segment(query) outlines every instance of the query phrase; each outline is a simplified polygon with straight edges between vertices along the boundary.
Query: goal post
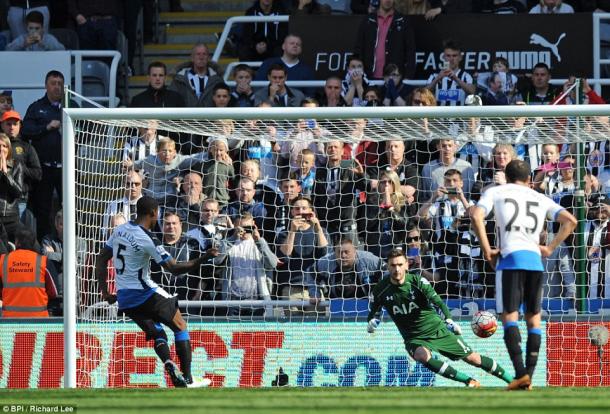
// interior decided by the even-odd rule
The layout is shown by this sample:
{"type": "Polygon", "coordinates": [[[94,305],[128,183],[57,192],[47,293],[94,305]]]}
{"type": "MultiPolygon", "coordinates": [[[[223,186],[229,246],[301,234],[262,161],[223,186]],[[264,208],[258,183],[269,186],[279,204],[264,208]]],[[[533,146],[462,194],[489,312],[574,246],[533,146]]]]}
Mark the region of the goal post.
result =
{"type": "MultiPolygon", "coordinates": [[[[90,289],[95,283],[83,282],[92,270],[91,253],[84,251],[79,239],[86,238],[91,242],[86,248],[99,247],[101,242],[99,218],[90,219],[87,213],[92,205],[98,208],[109,200],[103,197],[87,199],[88,195],[100,189],[117,194],[122,185],[121,160],[116,157],[122,151],[119,147],[133,129],[147,126],[149,121],[157,121],[159,130],[177,134],[191,134],[209,137],[221,135],[221,128],[216,121],[231,120],[238,122],[256,120],[290,124],[300,120],[316,120],[327,133],[315,138],[318,143],[328,143],[336,140],[357,145],[347,131],[349,121],[356,119],[367,119],[370,125],[365,139],[372,142],[386,141],[390,138],[406,141],[430,141],[445,138],[454,139],[461,145],[470,142],[492,146],[499,143],[537,145],[551,143],[575,146],[576,151],[572,151],[576,164],[576,188],[574,192],[574,205],[579,221],[573,258],[579,311],[586,311],[587,289],[587,270],[585,199],[584,184],[588,163],[583,145],[589,142],[607,140],[610,135],[610,128],[603,118],[610,114],[610,105],[558,105],[560,106],[437,107],[278,108],[120,108],[64,109],[63,130],[64,298],[64,388],[75,388],[78,382],[77,363],[78,354],[84,352],[77,348],[77,321],[83,317],[82,301],[85,296],[90,299],[100,295],[90,289]],[[495,132],[492,136],[460,134],[450,135],[451,124],[461,124],[457,127],[466,129],[473,118],[482,124],[490,125],[495,132]],[[527,119],[526,124],[516,128],[513,124],[514,119],[527,119]],[[109,187],[100,177],[108,178],[113,184],[109,187]],[[533,130],[537,133],[518,134],[533,130]],[[84,175],[88,181],[82,182],[84,175]]],[[[238,141],[256,139],[258,134],[240,131],[231,136],[238,141]]],[[[91,318],[88,323],[104,327],[104,323],[116,320],[106,312],[107,320],[91,318]]],[[[274,300],[253,300],[251,306],[264,306],[274,304],[274,300]]],[[[277,142],[293,139],[278,135],[277,142]]],[[[218,304],[233,306],[234,302],[225,303],[219,300],[218,304]]]]}

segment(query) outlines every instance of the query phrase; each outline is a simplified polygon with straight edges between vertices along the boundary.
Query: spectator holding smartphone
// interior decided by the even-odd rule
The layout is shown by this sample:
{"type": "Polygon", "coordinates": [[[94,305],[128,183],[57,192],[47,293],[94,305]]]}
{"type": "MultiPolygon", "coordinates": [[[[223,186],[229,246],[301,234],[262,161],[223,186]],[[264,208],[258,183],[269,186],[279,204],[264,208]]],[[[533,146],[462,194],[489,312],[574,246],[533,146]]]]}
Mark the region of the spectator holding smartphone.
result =
{"type": "MultiPolygon", "coordinates": [[[[278,258],[271,250],[265,239],[261,236],[253,218],[248,212],[235,220],[235,230],[232,236],[222,241],[220,245],[220,255],[213,261],[218,265],[222,264],[222,290],[221,299],[226,300],[270,300],[273,271],[278,265],[278,258]]],[[[265,315],[265,308],[248,305],[240,306],[228,308],[228,316],[261,315],[265,315]]]]}
{"type": "Polygon", "coordinates": [[[431,197],[438,187],[443,185],[445,173],[450,169],[457,169],[461,173],[464,184],[463,188],[465,193],[469,195],[475,180],[474,171],[471,164],[467,161],[456,157],[457,147],[456,141],[450,138],[441,138],[437,143],[437,149],[439,152],[439,156],[438,160],[433,160],[423,166],[420,182],[421,187],[418,193],[420,201],[431,197]]]}
{"type": "MultiPolygon", "coordinates": [[[[311,266],[317,260],[330,252],[329,238],[313,210],[311,201],[307,197],[300,196],[293,200],[291,207],[291,219],[288,229],[280,235],[282,241],[279,247],[279,258],[284,264],[278,271],[277,279],[279,296],[283,299],[296,300],[308,300],[315,295],[315,288],[312,281],[307,278],[305,270],[311,266]]],[[[291,307],[291,312],[303,312],[300,307],[291,307]]]]}
{"type": "MultiPolygon", "coordinates": [[[[329,132],[320,126],[315,119],[299,119],[296,123],[295,128],[289,132],[288,138],[280,143],[279,164],[284,167],[288,166],[291,171],[295,171],[299,169],[298,157],[303,149],[307,148],[315,153],[316,161],[316,166],[322,166],[325,162],[325,148],[322,139],[329,135],[329,132]]],[[[306,98],[302,105],[304,107],[319,107],[316,99],[306,98]]]]}
{"type": "MultiPolygon", "coordinates": [[[[440,270],[440,279],[434,288],[443,297],[455,298],[459,297],[461,284],[466,282],[466,275],[473,275],[472,263],[467,259],[473,253],[474,237],[469,232],[470,225],[467,210],[474,204],[466,198],[463,188],[464,184],[460,171],[456,169],[448,169],[444,175],[444,185],[437,188],[429,200],[422,205],[418,213],[422,225],[432,230],[433,234],[432,238],[435,260],[435,268],[440,270]]],[[[480,247],[477,252],[480,256],[480,247]]]]}
{"type": "Polygon", "coordinates": [[[463,106],[467,95],[476,93],[476,87],[473,83],[473,79],[471,75],[459,67],[461,66],[462,56],[461,46],[452,40],[446,40],[443,45],[443,59],[441,67],[441,71],[437,74],[433,74],[429,77],[427,87],[434,93],[439,106],[463,106]]]}
{"type": "Polygon", "coordinates": [[[26,17],[26,33],[18,36],[10,43],[6,47],[6,51],[52,51],[65,50],[65,48],[52,34],[46,34],[43,27],[44,23],[44,18],[42,13],[38,11],[31,11],[26,17]]]}

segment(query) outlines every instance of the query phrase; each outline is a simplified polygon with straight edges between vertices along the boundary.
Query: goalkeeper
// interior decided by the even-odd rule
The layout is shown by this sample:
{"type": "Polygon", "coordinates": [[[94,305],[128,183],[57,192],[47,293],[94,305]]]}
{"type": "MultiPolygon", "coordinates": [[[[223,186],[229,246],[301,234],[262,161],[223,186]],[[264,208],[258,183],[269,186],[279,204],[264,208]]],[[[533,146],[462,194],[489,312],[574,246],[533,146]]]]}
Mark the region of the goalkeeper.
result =
{"type": "Polygon", "coordinates": [[[381,308],[385,307],[404,339],[405,347],[411,356],[432,371],[447,378],[464,383],[468,387],[480,387],[480,382],[458,371],[446,362],[433,358],[431,352],[436,351],[452,360],[460,359],[471,365],[478,367],[508,383],[514,378],[491,358],[474,352],[462,339],[460,326],[452,321],[449,309],[426,279],[408,273],[408,262],[402,250],[395,250],[390,251],[387,260],[389,276],[382,279],[374,288],[368,316],[368,332],[372,334],[381,322],[377,318],[381,308]],[[435,308],[440,308],[445,317],[444,322],[439,316],[435,308]]]}

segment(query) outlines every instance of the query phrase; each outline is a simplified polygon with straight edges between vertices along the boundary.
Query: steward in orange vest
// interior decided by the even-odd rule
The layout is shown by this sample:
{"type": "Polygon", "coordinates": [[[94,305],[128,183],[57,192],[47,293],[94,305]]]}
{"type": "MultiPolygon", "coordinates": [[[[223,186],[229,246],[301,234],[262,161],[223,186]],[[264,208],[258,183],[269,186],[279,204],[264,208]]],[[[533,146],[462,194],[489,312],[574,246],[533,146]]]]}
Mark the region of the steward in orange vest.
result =
{"type": "Polygon", "coordinates": [[[52,278],[47,268],[47,257],[34,252],[35,236],[29,229],[19,229],[15,235],[16,251],[0,256],[0,290],[2,298],[2,317],[34,318],[49,316],[47,309],[48,300],[57,297],[57,291],[52,278]]]}

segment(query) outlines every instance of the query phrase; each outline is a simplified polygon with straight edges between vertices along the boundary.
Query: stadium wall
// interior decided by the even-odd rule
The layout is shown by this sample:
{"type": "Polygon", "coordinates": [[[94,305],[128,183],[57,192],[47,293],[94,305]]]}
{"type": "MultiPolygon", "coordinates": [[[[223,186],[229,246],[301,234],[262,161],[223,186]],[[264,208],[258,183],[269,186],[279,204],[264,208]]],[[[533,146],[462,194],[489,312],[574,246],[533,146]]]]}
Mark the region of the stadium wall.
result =
{"type": "MultiPolygon", "coordinates": [[[[400,336],[392,322],[384,323],[377,333],[368,336],[364,323],[345,322],[265,323],[191,323],[189,327],[193,349],[193,375],[210,377],[215,387],[270,387],[281,366],[288,377],[290,386],[463,386],[458,383],[437,376],[407,356],[400,336]]],[[[169,382],[150,342],[146,342],[143,333],[132,323],[83,324],[78,325],[78,346],[77,379],[79,387],[166,387],[169,382]]],[[[2,323],[0,331],[0,388],[56,388],[62,386],[63,366],[63,325],[59,323],[2,323]]],[[[462,322],[465,340],[472,348],[495,359],[506,368],[513,369],[505,350],[501,331],[487,339],[475,338],[467,322],[462,322]]],[[[538,387],[547,384],[544,366],[560,371],[567,365],[547,364],[547,347],[558,348],[557,344],[548,343],[548,335],[542,341],[538,369],[533,382],[538,387]]],[[[503,382],[462,362],[456,362],[455,366],[480,380],[486,386],[504,386],[503,382]]],[[[566,377],[558,373],[550,376],[553,385],[589,385],[581,382],[562,383],[566,377]]],[[[545,328],[559,334],[557,324],[549,324],[545,328]]],[[[596,359],[578,360],[579,364],[594,364],[596,359]]],[[[588,370],[578,369],[576,375],[589,375],[588,370]]],[[[569,354],[559,356],[569,365],[569,354]]],[[[573,324],[575,329],[587,329],[573,324]]],[[[520,328],[525,335],[525,324],[520,328]]],[[[586,346],[581,342],[577,342],[577,346],[586,346]]]]}
{"type": "MultiPolygon", "coordinates": [[[[503,57],[509,61],[511,72],[519,74],[531,73],[535,63],[544,62],[551,68],[553,78],[560,79],[573,75],[589,77],[593,76],[593,15],[589,13],[536,15],[521,14],[517,15],[441,14],[430,22],[422,16],[409,16],[409,22],[414,28],[415,43],[417,47],[414,79],[425,79],[442,68],[442,44],[445,39],[456,39],[462,46],[463,58],[462,67],[470,73],[491,71],[494,58],[503,57]],[[488,33],[493,35],[483,37],[480,33],[488,33]]],[[[289,17],[290,32],[298,34],[302,37],[304,47],[301,60],[314,69],[316,79],[325,79],[330,76],[344,76],[349,56],[354,52],[354,46],[357,42],[357,31],[363,16],[326,16],[299,15],[289,17]],[[341,33],[341,36],[329,36],[329,33],[341,33]]],[[[601,42],[609,40],[603,37],[601,42]]]]}

